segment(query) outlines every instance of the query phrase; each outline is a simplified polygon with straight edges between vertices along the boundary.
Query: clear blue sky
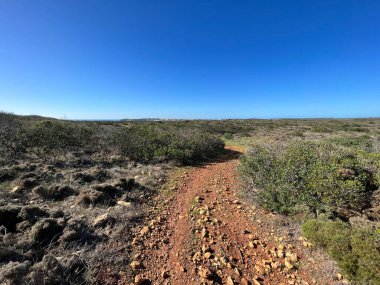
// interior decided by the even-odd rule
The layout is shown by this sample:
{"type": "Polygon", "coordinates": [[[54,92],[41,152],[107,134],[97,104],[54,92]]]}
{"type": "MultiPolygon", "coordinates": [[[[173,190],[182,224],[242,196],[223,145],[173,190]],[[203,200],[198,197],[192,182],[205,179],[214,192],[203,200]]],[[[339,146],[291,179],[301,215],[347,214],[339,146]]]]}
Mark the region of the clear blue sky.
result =
{"type": "Polygon", "coordinates": [[[320,0],[316,1],[252,0],[190,0],[91,0],[0,0],[0,110],[23,114],[36,114],[77,119],[109,119],[154,117],[177,118],[226,118],[331,117],[357,117],[380,116],[380,2],[376,0],[320,0]]]}

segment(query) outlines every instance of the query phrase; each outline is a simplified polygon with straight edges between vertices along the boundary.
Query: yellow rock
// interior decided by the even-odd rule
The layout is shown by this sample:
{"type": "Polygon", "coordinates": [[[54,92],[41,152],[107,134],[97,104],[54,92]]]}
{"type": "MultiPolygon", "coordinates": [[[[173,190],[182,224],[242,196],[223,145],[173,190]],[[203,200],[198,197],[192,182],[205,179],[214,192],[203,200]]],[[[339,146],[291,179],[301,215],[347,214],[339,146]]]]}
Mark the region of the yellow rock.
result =
{"type": "Polygon", "coordinates": [[[304,241],[303,243],[304,247],[310,247],[313,245],[311,243],[304,241]]]}
{"type": "Polygon", "coordinates": [[[138,261],[132,261],[130,264],[130,266],[133,270],[142,269],[142,264],[138,261]]]}
{"type": "Polygon", "coordinates": [[[199,274],[202,278],[207,279],[211,279],[213,276],[213,274],[211,270],[207,268],[201,268],[199,272],[199,274]]]}
{"type": "Polygon", "coordinates": [[[210,251],[210,248],[206,245],[202,245],[202,252],[204,253],[210,251]]]}
{"type": "Polygon", "coordinates": [[[201,256],[202,256],[201,252],[196,252],[193,256],[192,261],[193,259],[193,262],[201,261],[201,256]]]}
{"type": "Polygon", "coordinates": [[[127,202],[120,200],[121,201],[117,201],[117,204],[124,207],[129,207],[133,204],[131,202],[127,202]]]}
{"type": "Polygon", "coordinates": [[[229,285],[235,285],[235,283],[232,278],[231,276],[228,276],[226,280],[226,284],[229,285]]]}
{"type": "Polygon", "coordinates": [[[286,268],[291,269],[294,267],[287,259],[285,259],[285,263],[284,264],[286,268]]]}
{"type": "Polygon", "coordinates": [[[271,268],[275,269],[278,268],[278,263],[277,262],[273,262],[270,264],[271,268]]]}
{"type": "Polygon", "coordinates": [[[298,257],[297,254],[294,253],[293,255],[292,253],[290,254],[287,253],[286,255],[291,262],[293,263],[298,261],[298,257]]]}
{"type": "Polygon", "coordinates": [[[264,272],[263,268],[257,265],[255,265],[255,270],[260,274],[262,274],[264,272]]]}
{"type": "Polygon", "coordinates": [[[203,238],[208,236],[208,232],[207,229],[203,228],[201,233],[201,237],[203,238]]]}
{"type": "Polygon", "coordinates": [[[146,278],[141,275],[136,275],[134,279],[134,284],[137,285],[141,285],[145,283],[149,283],[150,280],[146,278]]]}
{"type": "Polygon", "coordinates": [[[164,270],[164,271],[161,272],[161,277],[164,279],[166,279],[170,277],[170,276],[169,272],[164,270]]]}
{"type": "Polygon", "coordinates": [[[149,226],[145,226],[141,229],[140,233],[141,235],[145,235],[149,233],[150,231],[150,227],[149,226]]]}

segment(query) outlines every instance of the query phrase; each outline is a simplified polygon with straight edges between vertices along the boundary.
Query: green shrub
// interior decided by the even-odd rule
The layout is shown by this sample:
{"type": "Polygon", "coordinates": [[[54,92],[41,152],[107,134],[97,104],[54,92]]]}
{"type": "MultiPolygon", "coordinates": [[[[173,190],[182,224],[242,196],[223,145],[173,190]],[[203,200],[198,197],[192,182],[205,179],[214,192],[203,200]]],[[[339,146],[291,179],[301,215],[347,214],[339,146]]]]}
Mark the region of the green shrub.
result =
{"type": "Polygon", "coordinates": [[[224,146],[223,141],[215,136],[206,133],[196,129],[189,129],[187,130],[183,130],[179,132],[173,132],[170,137],[171,139],[169,144],[167,153],[169,158],[183,164],[188,164],[200,161],[203,161],[209,158],[215,157],[223,150],[224,146]]]}
{"type": "Polygon", "coordinates": [[[266,207],[273,211],[288,214],[295,214],[300,207],[308,207],[312,213],[339,208],[354,210],[361,210],[368,207],[371,194],[379,186],[375,175],[376,171],[372,163],[368,163],[362,154],[356,151],[326,143],[305,143],[293,143],[289,145],[260,146],[256,147],[242,159],[240,169],[241,173],[250,186],[248,190],[255,194],[258,200],[266,207]]]}
{"type": "Polygon", "coordinates": [[[328,127],[324,126],[314,126],[312,129],[313,132],[320,133],[331,133],[334,131],[328,127]]]}
{"type": "Polygon", "coordinates": [[[345,130],[355,132],[363,132],[368,133],[371,131],[367,128],[361,127],[349,127],[345,130]]]}
{"type": "Polygon", "coordinates": [[[115,134],[114,141],[115,146],[119,149],[119,151],[122,155],[127,157],[135,161],[142,161],[144,162],[149,161],[164,155],[164,151],[163,146],[167,144],[166,140],[168,139],[164,134],[157,131],[153,128],[122,128],[119,132],[115,134]]]}
{"type": "Polygon", "coordinates": [[[355,137],[351,136],[344,136],[337,138],[336,138],[329,140],[333,143],[347,147],[359,149],[366,151],[372,151],[373,145],[373,141],[371,137],[366,135],[362,136],[355,137]]]}
{"type": "Polygon", "coordinates": [[[350,279],[361,284],[380,284],[380,235],[376,231],[368,229],[352,228],[347,224],[339,220],[335,221],[322,221],[313,219],[306,222],[302,225],[303,234],[313,243],[326,249],[329,255],[337,262],[339,266],[350,279]]]}
{"type": "Polygon", "coordinates": [[[224,147],[223,141],[215,136],[197,129],[189,128],[180,129],[167,127],[163,128],[152,126],[137,126],[130,128],[124,128],[115,135],[114,142],[121,154],[133,160],[145,162],[150,161],[170,160],[182,164],[190,164],[214,157],[222,151],[224,147]]]}
{"type": "Polygon", "coordinates": [[[23,144],[23,131],[21,123],[17,120],[15,115],[7,113],[0,112],[0,163],[6,163],[12,160],[22,157],[26,150],[23,144]]]}
{"type": "Polygon", "coordinates": [[[29,151],[37,155],[38,157],[46,159],[64,155],[70,152],[75,152],[89,148],[93,145],[94,140],[93,140],[95,132],[92,128],[76,123],[57,121],[43,121],[32,124],[26,131],[25,144],[28,147],[29,151]]]}
{"type": "Polygon", "coordinates": [[[233,135],[234,134],[230,133],[227,132],[223,134],[223,138],[227,140],[229,140],[233,139],[233,135]]]}

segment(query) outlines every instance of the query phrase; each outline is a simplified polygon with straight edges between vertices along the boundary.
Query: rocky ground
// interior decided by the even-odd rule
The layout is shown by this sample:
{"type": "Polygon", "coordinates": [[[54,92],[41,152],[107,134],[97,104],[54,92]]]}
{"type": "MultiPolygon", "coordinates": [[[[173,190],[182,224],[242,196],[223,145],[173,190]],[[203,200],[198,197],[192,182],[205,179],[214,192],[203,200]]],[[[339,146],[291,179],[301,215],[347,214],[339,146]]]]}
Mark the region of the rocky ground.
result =
{"type": "MultiPolygon", "coordinates": [[[[121,240],[130,240],[131,228],[135,228],[144,217],[148,202],[155,194],[157,189],[165,180],[165,166],[121,165],[116,164],[66,165],[38,163],[22,163],[11,167],[2,167],[0,171],[0,284],[98,284],[102,282],[104,271],[108,269],[107,278],[113,285],[120,277],[118,272],[128,267],[131,251],[127,241],[117,249],[114,245],[121,240]]],[[[131,269],[128,274],[133,278],[131,269]]]]}
{"type": "Polygon", "coordinates": [[[239,197],[239,183],[235,169],[238,164],[238,157],[241,149],[230,148],[229,153],[221,160],[199,167],[184,170],[176,176],[163,192],[155,198],[156,206],[146,220],[146,224],[135,232],[132,242],[134,247],[133,258],[129,265],[135,275],[133,283],[126,278],[120,281],[121,284],[288,284],[348,284],[348,281],[343,279],[336,268],[323,253],[316,249],[293,228],[291,223],[282,217],[277,217],[254,206],[250,206],[239,197]]]}

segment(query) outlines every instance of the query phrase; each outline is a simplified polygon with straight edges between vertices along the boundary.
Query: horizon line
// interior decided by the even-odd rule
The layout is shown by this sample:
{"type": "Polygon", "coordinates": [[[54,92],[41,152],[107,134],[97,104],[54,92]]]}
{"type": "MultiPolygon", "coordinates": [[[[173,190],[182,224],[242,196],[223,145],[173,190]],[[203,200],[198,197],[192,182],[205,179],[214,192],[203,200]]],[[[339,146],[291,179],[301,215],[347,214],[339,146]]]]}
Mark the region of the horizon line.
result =
{"type": "Polygon", "coordinates": [[[17,114],[12,112],[4,111],[0,111],[2,113],[6,113],[18,116],[31,117],[40,117],[50,119],[62,120],[73,121],[109,121],[117,122],[124,121],[136,121],[140,120],[151,121],[195,121],[200,120],[205,121],[209,121],[236,120],[339,120],[362,119],[380,119],[380,116],[373,116],[343,117],[333,117],[335,116],[327,117],[265,117],[236,117],[214,118],[187,118],[153,117],[142,117],[113,119],[101,118],[85,118],[81,119],[77,118],[69,118],[66,116],[59,117],[57,116],[48,116],[36,114],[17,114]]]}

